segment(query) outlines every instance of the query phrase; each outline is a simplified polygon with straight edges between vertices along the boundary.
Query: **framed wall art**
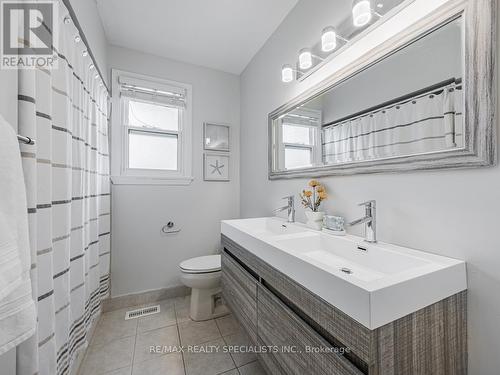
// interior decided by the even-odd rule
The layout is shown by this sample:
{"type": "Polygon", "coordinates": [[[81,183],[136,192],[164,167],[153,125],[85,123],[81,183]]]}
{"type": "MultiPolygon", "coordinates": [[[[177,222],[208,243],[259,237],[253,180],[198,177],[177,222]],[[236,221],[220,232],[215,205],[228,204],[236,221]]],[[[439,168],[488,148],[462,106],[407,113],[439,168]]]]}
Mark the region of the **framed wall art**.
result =
{"type": "Polygon", "coordinates": [[[204,125],[203,139],[204,149],[214,151],[224,151],[229,152],[230,148],[230,126],[228,125],[220,124],[205,122],[204,125]]]}
{"type": "Polygon", "coordinates": [[[229,154],[219,153],[204,153],[204,181],[229,181],[229,154]]]}

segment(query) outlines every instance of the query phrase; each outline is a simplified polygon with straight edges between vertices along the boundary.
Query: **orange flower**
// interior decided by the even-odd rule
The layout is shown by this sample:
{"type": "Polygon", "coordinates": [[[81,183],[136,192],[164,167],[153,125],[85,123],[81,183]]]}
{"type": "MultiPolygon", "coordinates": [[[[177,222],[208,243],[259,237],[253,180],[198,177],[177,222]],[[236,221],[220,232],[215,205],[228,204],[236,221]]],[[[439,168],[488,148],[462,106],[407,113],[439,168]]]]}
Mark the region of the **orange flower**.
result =
{"type": "Polygon", "coordinates": [[[315,187],[320,185],[320,183],[316,180],[312,180],[309,182],[309,186],[311,187],[315,187]]]}
{"type": "Polygon", "coordinates": [[[319,193],[324,192],[326,191],[325,187],[321,185],[320,184],[317,188],[317,192],[319,193]]]}
{"type": "Polygon", "coordinates": [[[308,190],[306,191],[304,191],[304,196],[306,197],[310,197],[312,196],[312,192],[308,190]]]}
{"type": "Polygon", "coordinates": [[[322,191],[318,193],[318,195],[321,200],[323,200],[327,199],[328,196],[326,192],[322,191]]]}

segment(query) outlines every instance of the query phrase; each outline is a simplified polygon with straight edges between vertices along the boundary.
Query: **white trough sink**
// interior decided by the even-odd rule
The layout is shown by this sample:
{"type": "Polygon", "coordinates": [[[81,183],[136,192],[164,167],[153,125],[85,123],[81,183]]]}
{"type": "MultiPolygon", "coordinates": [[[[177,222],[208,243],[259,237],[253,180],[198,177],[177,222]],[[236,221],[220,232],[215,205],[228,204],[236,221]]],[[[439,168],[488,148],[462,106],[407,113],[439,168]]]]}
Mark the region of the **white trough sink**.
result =
{"type": "Polygon", "coordinates": [[[362,237],[351,236],[339,237],[323,232],[314,231],[301,224],[290,224],[278,218],[247,219],[222,221],[221,226],[222,233],[254,254],[365,326],[370,329],[375,329],[466,289],[466,266],[464,261],[458,260],[408,248],[383,243],[371,244],[364,242],[362,237]]]}

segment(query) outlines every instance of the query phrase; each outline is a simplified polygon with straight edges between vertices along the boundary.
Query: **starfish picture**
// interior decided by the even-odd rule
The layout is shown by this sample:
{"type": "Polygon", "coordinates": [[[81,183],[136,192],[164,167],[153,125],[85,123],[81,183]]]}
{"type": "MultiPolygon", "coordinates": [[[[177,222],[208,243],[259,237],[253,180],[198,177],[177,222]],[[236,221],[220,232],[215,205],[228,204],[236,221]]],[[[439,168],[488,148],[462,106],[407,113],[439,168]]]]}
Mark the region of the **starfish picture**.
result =
{"type": "Polygon", "coordinates": [[[216,160],[215,165],[214,164],[210,164],[210,168],[211,166],[213,169],[211,173],[211,174],[215,174],[216,172],[220,175],[222,176],[222,172],[221,169],[224,168],[224,164],[220,164],[219,166],[219,160],[216,160]]]}

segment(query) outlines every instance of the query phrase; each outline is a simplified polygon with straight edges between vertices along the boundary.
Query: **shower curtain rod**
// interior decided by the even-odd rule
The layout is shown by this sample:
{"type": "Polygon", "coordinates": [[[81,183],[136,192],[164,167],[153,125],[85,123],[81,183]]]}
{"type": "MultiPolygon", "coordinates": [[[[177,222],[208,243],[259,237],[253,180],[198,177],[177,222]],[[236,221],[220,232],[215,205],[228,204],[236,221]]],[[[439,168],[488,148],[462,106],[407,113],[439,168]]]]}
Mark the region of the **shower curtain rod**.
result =
{"type": "Polygon", "coordinates": [[[330,122],[326,124],[322,125],[322,128],[334,126],[338,125],[342,122],[359,117],[371,112],[374,112],[382,108],[390,106],[401,102],[408,101],[411,99],[416,99],[416,98],[425,94],[429,94],[436,90],[435,95],[438,91],[449,85],[454,84],[459,85],[463,82],[461,78],[452,78],[427,87],[426,87],[416,91],[399,97],[388,101],[367,109],[354,114],[350,115],[344,117],[330,122]]]}
{"type": "Polygon", "coordinates": [[[95,67],[99,75],[108,94],[110,96],[110,91],[108,87],[107,82],[104,80],[103,75],[100,70],[94,55],[91,49],[87,39],[81,26],[78,21],[75,11],[71,5],[69,0],[63,0],[64,5],[65,5],[74,24],[78,31],[82,41],[85,45],[95,67]]]}

